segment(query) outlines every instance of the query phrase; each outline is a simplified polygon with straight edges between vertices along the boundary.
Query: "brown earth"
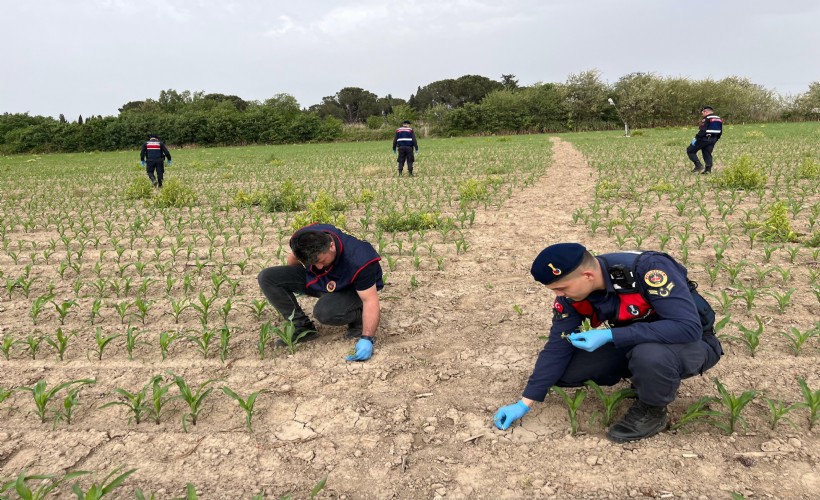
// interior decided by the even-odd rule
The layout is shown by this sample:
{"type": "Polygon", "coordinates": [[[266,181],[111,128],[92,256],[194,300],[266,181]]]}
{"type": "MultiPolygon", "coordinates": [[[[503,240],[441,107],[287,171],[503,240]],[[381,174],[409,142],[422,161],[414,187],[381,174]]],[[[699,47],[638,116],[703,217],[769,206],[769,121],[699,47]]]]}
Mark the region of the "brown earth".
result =
{"type": "MultiPolygon", "coordinates": [[[[507,432],[495,430],[490,421],[498,407],[518,400],[549,326],[551,295],[528,275],[533,257],[548,243],[576,240],[599,252],[615,250],[602,232],[591,238],[583,226],[571,224],[571,213],[594,199],[595,173],[570,144],[554,138],[552,162],[540,181],[513,196],[499,211],[480,211],[466,237],[472,247],[459,255],[453,246],[443,271],[425,273],[418,287],[401,296],[399,285],[388,285],[381,294],[383,315],[374,358],[365,363],[345,363],[343,357],[351,346],[338,329],[322,329],[322,339],[304,346],[297,354],[259,362],[254,345],[258,323],[249,316],[237,321],[242,332],[227,364],[179,353],[163,363],[156,355],[129,363],[120,346],[99,361],[77,354],[63,364],[50,359],[0,361],[3,387],[90,377],[99,382],[84,392],[74,424],[42,425],[30,409],[30,395],[19,393],[0,412],[0,477],[12,476],[25,468],[36,472],[107,471],[121,465],[139,469],[113,497],[132,498],[136,486],[165,498],[182,495],[185,482],[195,484],[201,498],[249,498],[261,491],[275,497],[290,492],[302,499],[323,476],[329,478],[321,498],[729,498],[732,491],[759,498],[820,498],[820,439],[808,429],[803,414],[794,417],[797,430],[784,424],[769,432],[765,404],[749,409],[750,432],[728,436],[701,423],[684,432],[667,432],[647,440],[625,445],[610,443],[593,415],[601,405],[590,395],[580,411],[581,433],[572,437],[564,404],[553,394],[507,432]],[[97,407],[113,399],[115,387],[139,388],[152,376],[171,369],[195,384],[215,377],[244,395],[255,390],[270,389],[258,399],[252,435],[245,430],[243,412],[216,389],[196,425],[183,432],[181,405],[160,424],[127,424],[125,409],[97,407]]],[[[714,394],[713,376],[737,390],[797,385],[784,374],[800,374],[817,388],[816,352],[806,354],[811,360],[764,351],[754,358],[728,345],[726,357],[705,377],[686,380],[670,410],[673,420],[702,395],[714,394]]],[[[28,305],[5,301],[4,312],[5,329],[13,330],[26,322],[28,305]]],[[[407,261],[392,274],[392,283],[406,283],[413,273],[407,261]]],[[[254,276],[245,276],[241,288],[253,296],[254,276]]]]}

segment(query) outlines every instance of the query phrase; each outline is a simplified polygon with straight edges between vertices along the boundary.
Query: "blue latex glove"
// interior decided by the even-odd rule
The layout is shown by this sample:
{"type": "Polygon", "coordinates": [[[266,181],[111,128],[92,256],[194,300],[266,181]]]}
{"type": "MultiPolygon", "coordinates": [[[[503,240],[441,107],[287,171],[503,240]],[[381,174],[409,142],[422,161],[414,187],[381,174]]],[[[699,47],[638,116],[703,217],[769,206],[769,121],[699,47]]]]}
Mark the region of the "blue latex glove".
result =
{"type": "Polygon", "coordinates": [[[395,149],[393,149],[393,154],[395,155],[397,154],[397,150],[395,149]]]}
{"type": "Polygon", "coordinates": [[[172,165],[172,160],[168,160],[168,164],[169,166],[172,165]]]}
{"type": "Polygon", "coordinates": [[[144,160],[140,162],[143,167],[147,166],[146,165],[146,163],[144,160]]]}
{"type": "Polygon", "coordinates": [[[366,337],[361,337],[357,342],[355,346],[356,352],[354,355],[348,355],[346,358],[347,361],[365,361],[371,358],[373,350],[373,342],[370,338],[366,337]]]}
{"type": "Polygon", "coordinates": [[[569,336],[569,341],[577,348],[591,352],[604,345],[605,344],[613,341],[612,333],[612,329],[594,329],[586,332],[574,333],[569,336]]]}
{"type": "Polygon", "coordinates": [[[691,144],[691,145],[695,145],[697,140],[696,138],[693,138],[691,144]]]}
{"type": "Polygon", "coordinates": [[[521,399],[517,403],[505,406],[499,409],[493,418],[493,422],[496,427],[501,430],[506,430],[517,420],[521,418],[531,410],[521,399]]]}

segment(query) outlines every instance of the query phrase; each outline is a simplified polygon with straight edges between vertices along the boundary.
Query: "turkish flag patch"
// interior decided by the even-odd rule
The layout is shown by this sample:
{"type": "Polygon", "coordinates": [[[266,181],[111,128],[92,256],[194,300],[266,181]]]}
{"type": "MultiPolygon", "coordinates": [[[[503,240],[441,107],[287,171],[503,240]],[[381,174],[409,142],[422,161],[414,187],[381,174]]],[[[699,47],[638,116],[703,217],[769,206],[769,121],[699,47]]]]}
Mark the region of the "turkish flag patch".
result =
{"type": "Polygon", "coordinates": [[[554,310],[560,313],[563,313],[563,307],[561,303],[559,303],[556,299],[553,306],[554,310]]]}

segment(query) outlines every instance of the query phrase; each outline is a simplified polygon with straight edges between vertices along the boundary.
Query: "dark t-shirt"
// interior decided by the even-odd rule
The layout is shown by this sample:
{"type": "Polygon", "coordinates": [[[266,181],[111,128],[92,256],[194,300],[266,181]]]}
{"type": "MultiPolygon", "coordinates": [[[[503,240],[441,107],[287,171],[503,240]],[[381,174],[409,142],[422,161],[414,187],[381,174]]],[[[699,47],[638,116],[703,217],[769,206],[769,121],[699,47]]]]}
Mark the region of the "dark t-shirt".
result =
{"type": "Polygon", "coordinates": [[[353,283],[354,286],[357,291],[364,291],[375,285],[379,276],[378,262],[372,262],[360,270],[353,283]]]}

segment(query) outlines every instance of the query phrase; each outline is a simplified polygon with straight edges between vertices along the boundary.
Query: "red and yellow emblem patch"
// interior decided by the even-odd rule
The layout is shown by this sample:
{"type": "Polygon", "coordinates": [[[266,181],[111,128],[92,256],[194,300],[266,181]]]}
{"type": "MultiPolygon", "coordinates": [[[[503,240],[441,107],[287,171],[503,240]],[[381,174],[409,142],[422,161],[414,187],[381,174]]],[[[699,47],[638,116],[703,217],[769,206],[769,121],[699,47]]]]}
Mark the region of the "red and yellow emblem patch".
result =
{"type": "Polygon", "coordinates": [[[326,290],[329,292],[334,292],[336,288],[337,285],[335,281],[329,281],[326,286],[326,290]]]}
{"type": "Polygon", "coordinates": [[[658,288],[664,286],[668,282],[668,277],[665,272],[655,269],[657,270],[651,270],[646,273],[644,279],[646,284],[651,287],[658,288]]]}

